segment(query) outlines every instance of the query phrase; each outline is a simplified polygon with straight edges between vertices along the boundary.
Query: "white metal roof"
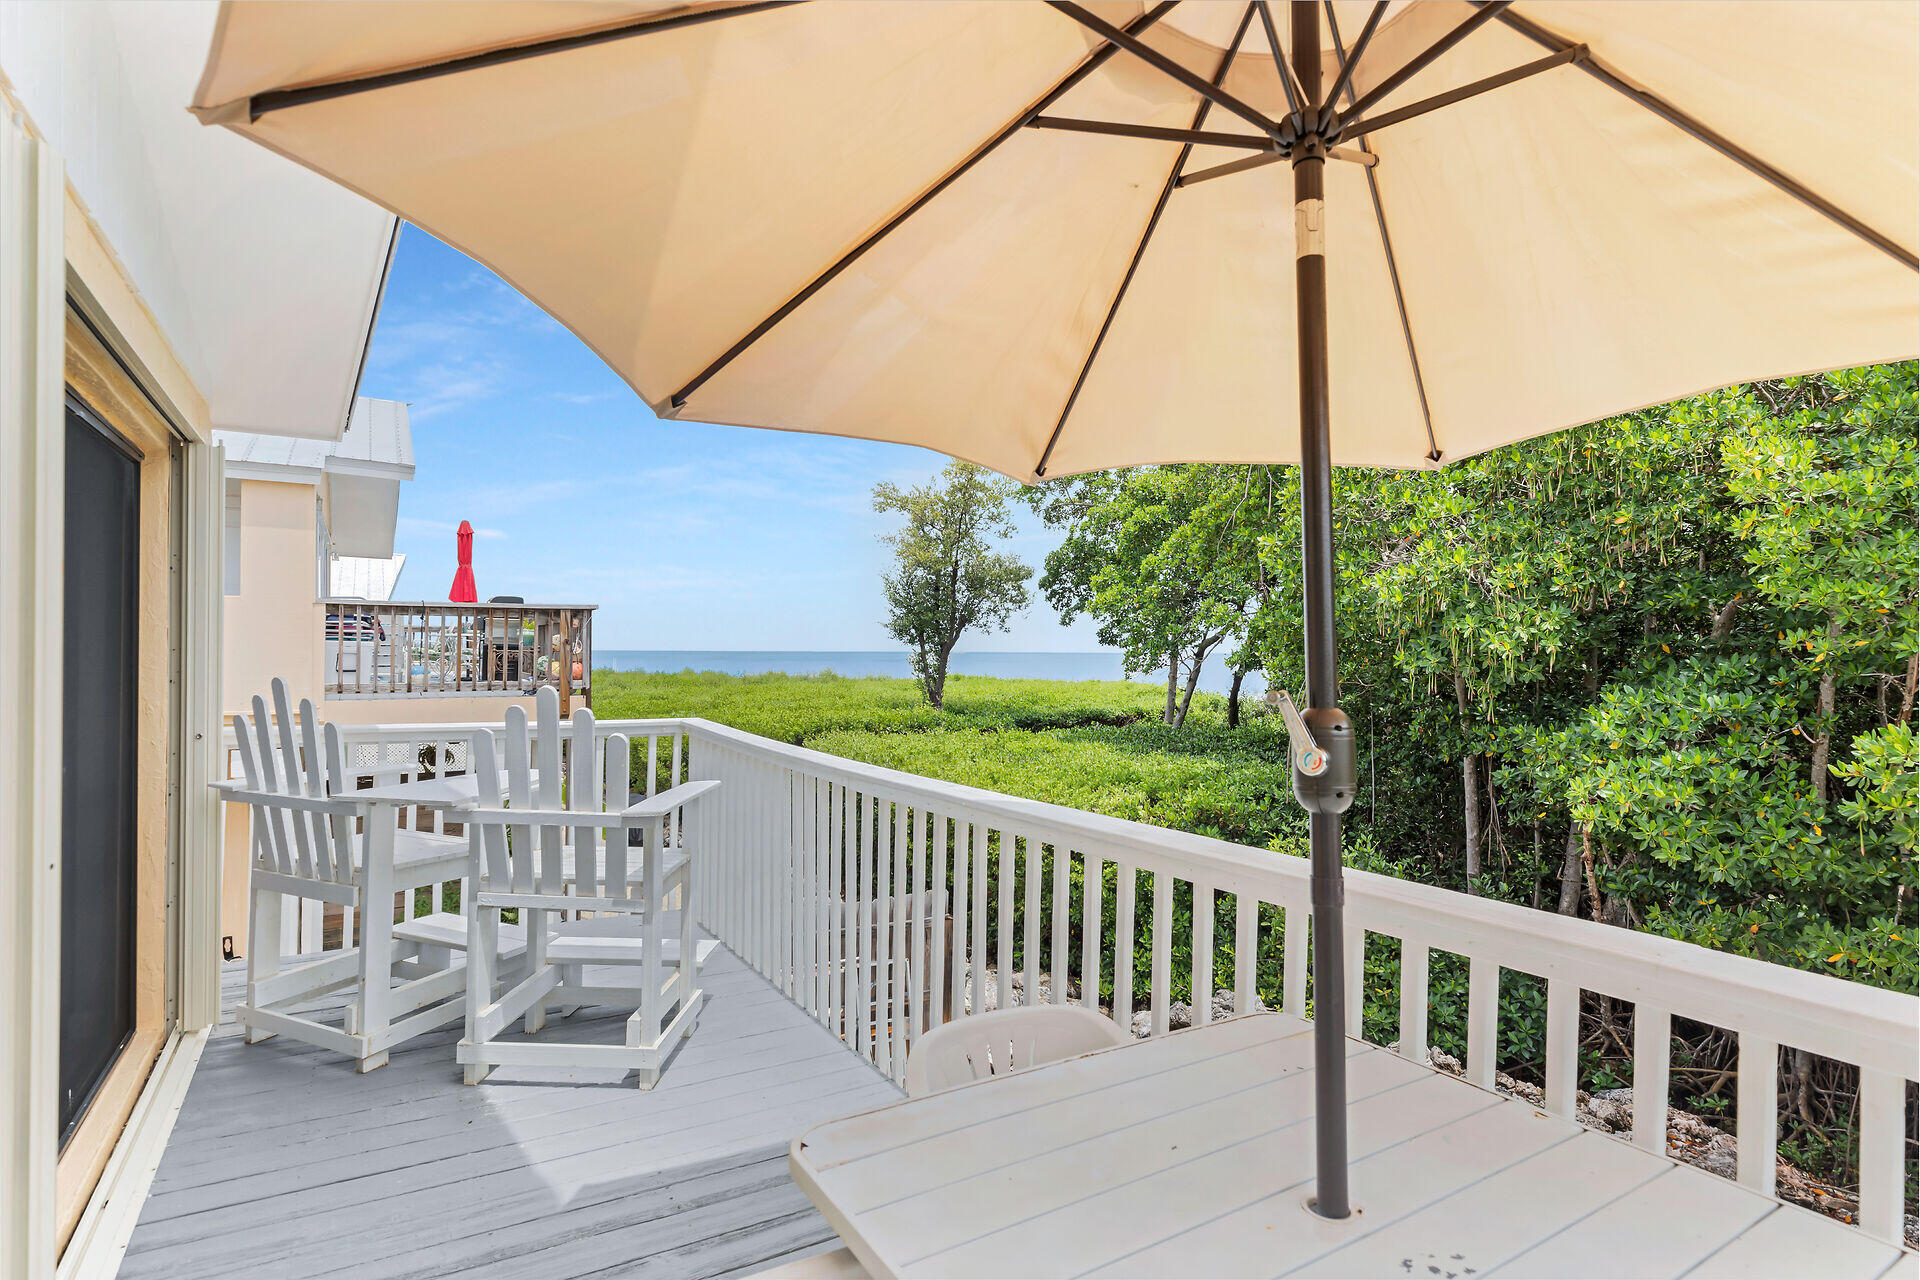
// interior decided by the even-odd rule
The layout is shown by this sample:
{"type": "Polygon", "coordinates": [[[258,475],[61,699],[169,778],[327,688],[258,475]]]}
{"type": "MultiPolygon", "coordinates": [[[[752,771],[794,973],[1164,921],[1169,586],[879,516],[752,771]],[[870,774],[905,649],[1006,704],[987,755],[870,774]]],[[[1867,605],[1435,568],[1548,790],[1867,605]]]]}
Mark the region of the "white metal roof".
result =
{"type": "Polygon", "coordinates": [[[393,480],[412,480],[415,470],[408,410],[403,402],[357,397],[348,426],[341,438],[335,441],[226,431],[216,432],[216,441],[227,448],[227,473],[235,478],[317,483],[323,474],[358,474],[393,480]]]}
{"type": "Polygon", "coordinates": [[[333,559],[330,568],[330,595],[362,598],[371,601],[386,601],[391,599],[407,558],[403,552],[387,558],[340,556],[333,559]]]}
{"type": "Polygon", "coordinates": [[[226,475],[236,479],[312,485],[322,490],[327,502],[332,543],[338,555],[382,559],[393,556],[400,482],[413,479],[415,471],[407,407],[403,402],[356,398],[348,428],[338,441],[221,431],[214,438],[227,449],[226,475]]]}

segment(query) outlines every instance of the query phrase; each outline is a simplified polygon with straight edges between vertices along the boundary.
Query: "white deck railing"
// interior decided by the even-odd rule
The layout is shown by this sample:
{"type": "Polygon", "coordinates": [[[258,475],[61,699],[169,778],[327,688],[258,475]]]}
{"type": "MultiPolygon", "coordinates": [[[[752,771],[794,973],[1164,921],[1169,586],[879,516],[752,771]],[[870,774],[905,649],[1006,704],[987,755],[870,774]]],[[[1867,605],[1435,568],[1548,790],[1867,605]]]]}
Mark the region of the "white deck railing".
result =
{"type": "MultiPolygon", "coordinates": [[[[1020,958],[1020,1003],[1040,1000],[1042,951],[1051,964],[1049,999],[1099,1005],[1101,976],[1111,979],[1113,1018],[1131,1025],[1136,944],[1146,916],[1151,1034],[1168,1031],[1175,954],[1189,955],[1193,1019],[1209,1018],[1217,947],[1212,910],[1195,910],[1184,938],[1173,932],[1174,886],[1184,881],[1200,904],[1231,895],[1233,989],[1238,1012],[1253,1007],[1257,959],[1278,961],[1283,1009],[1308,1013],[1310,903],[1304,859],[862,764],[696,719],[600,721],[599,731],[647,742],[646,792],[689,778],[723,782],[695,902],[701,923],[863,1058],[898,1082],[914,1041],[993,984],[999,1007],[1013,1004],[1016,948],[1020,958]],[[1117,867],[1113,929],[1103,923],[1106,864],[1117,867]]],[[[1860,1227],[1898,1243],[1903,1219],[1907,1082],[1920,1076],[1920,999],[1631,931],[1359,871],[1347,872],[1348,1033],[1359,1035],[1367,935],[1400,939],[1398,1053],[1425,1062],[1432,953],[1464,956],[1469,970],[1466,1078],[1489,1088],[1502,1061],[1498,999],[1503,972],[1533,975],[1546,983],[1545,1107],[1564,1117],[1574,1113],[1583,991],[1634,1004],[1633,1143],[1664,1152],[1673,1018],[1721,1027],[1736,1035],[1738,1181],[1767,1195],[1775,1192],[1781,1047],[1801,1049],[1860,1069],[1860,1227]]],[[[470,725],[351,727],[349,767],[423,762],[422,769],[462,771],[470,725]]]]}

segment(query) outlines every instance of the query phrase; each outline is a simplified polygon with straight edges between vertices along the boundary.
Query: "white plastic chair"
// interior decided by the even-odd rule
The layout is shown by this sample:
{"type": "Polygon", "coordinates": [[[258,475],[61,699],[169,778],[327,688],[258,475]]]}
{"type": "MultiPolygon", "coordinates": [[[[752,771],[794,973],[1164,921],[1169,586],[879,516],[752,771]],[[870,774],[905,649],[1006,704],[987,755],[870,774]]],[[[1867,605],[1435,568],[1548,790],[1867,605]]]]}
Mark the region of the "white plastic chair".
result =
{"type": "MultiPolygon", "coordinates": [[[[253,697],[253,716],[234,715],[233,724],[244,781],[215,784],[228,799],[251,807],[250,926],[247,995],[234,1011],[251,1044],[280,1034],[352,1057],[362,1073],[386,1064],[389,1049],[417,1035],[459,1020],[465,968],[451,955],[465,947],[462,917],[436,916],[395,926],[394,895],[460,878],[467,868],[465,839],[398,828],[395,810],[355,799],[338,726],[318,723],[312,700],[303,699],[294,719],[285,680],[275,678],[271,686],[276,716],[271,718],[265,697],[253,697]],[[360,944],[283,969],[281,913],[287,897],[337,905],[354,913],[360,924],[360,944]],[[340,1027],[295,1012],[297,1006],[342,987],[350,987],[340,1027]]],[[[504,942],[509,955],[522,951],[522,932],[514,928],[504,942]]]]}
{"type": "Polygon", "coordinates": [[[1079,1005],[1039,1005],[986,1012],[950,1022],[925,1034],[912,1048],[906,1065],[905,1086],[909,1097],[918,1097],[989,1077],[1015,1072],[1129,1042],[1129,1038],[1111,1019],[1079,1005]]]}
{"type": "Polygon", "coordinates": [[[696,845],[687,836],[688,811],[720,785],[717,781],[688,782],[628,806],[629,741],[621,734],[596,744],[594,716],[585,707],[574,714],[564,753],[556,690],[543,686],[536,695],[537,734],[530,739],[526,713],[516,705],[506,713],[503,766],[492,730],[473,735],[472,762],[481,796],[506,795],[505,809],[484,803],[455,811],[472,833],[468,905],[470,947],[466,1034],[456,1050],[468,1084],[478,1084],[500,1065],[604,1066],[638,1070],[641,1089],[653,1087],[673,1038],[690,1035],[703,999],[698,972],[718,942],[697,939],[693,906],[696,845]],[[585,1005],[636,1005],[621,1045],[500,1040],[508,1025],[521,1016],[528,1035],[543,1029],[548,1003],[567,1011],[585,1005]],[[495,947],[505,909],[518,910],[528,939],[526,975],[494,997],[495,947]],[[638,967],[639,985],[594,985],[592,970],[600,966],[638,967]],[[629,832],[643,833],[643,848],[629,849],[629,832]]]}

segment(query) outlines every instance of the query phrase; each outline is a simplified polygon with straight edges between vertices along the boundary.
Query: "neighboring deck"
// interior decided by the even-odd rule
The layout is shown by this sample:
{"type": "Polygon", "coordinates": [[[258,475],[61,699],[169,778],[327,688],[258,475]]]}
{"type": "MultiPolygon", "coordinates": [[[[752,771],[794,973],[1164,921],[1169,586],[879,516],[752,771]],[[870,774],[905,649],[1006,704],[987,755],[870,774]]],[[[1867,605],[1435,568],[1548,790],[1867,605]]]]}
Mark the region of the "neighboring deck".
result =
{"type": "MultiPolygon", "coordinates": [[[[722,947],[705,970],[706,1009],[653,1091],[643,1092],[607,1071],[538,1072],[502,1069],[484,1086],[465,1087],[453,1054],[458,1025],[395,1049],[388,1066],[361,1077],[345,1059],[280,1038],[249,1047],[230,1020],[222,1023],[206,1048],[125,1258],[122,1277],[503,1275],[548,1277],[745,1275],[835,1245],[834,1234],[788,1177],[787,1143],[819,1121],[899,1099],[895,1087],[722,947]]],[[[619,1039],[625,1012],[585,1010],[571,1020],[552,1020],[546,1035],[619,1039]]],[[[224,1006],[238,999],[245,972],[235,963],[225,970],[224,1006]]]]}

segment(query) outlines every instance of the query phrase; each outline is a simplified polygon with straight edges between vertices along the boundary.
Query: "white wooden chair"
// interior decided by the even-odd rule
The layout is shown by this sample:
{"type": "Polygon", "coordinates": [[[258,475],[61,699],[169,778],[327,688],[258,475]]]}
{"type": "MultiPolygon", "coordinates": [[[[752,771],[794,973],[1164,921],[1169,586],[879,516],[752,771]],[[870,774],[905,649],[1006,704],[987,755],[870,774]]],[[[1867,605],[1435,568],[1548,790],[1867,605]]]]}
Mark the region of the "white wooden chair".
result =
{"type": "MultiPolygon", "coordinates": [[[[263,696],[253,698],[253,717],[235,714],[233,723],[244,782],[216,784],[229,800],[250,804],[252,837],[247,994],[235,1011],[250,1044],[280,1034],[347,1055],[366,1073],[386,1063],[391,1047],[461,1018],[464,965],[446,958],[465,948],[465,919],[456,915],[431,915],[395,926],[394,895],[461,877],[467,868],[467,840],[398,828],[396,809],[354,799],[338,726],[319,726],[312,701],[303,699],[294,720],[284,679],[271,683],[279,733],[263,696]],[[360,943],[283,969],[281,914],[287,897],[338,905],[353,912],[360,924],[360,943]],[[296,1012],[295,1007],[343,987],[352,987],[339,1027],[296,1012]]],[[[524,951],[523,931],[509,927],[497,941],[509,959],[524,951]]]]}
{"type": "Polygon", "coordinates": [[[918,1097],[996,1075],[1003,1075],[1128,1042],[1130,1038],[1109,1018],[1085,1007],[1072,1005],[1038,1005],[985,1012],[950,1022],[926,1033],[911,1049],[905,1071],[905,1087],[910,1097],[918,1097]]]}
{"type": "Polygon", "coordinates": [[[689,812],[720,783],[692,781],[628,806],[629,741],[619,734],[596,747],[593,712],[576,710],[564,749],[556,692],[548,686],[536,694],[537,733],[530,742],[525,710],[510,707],[501,744],[490,729],[474,734],[471,761],[483,796],[506,794],[507,808],[475,806],[456,811],[477,837],[470,846],[469,967],[466,1034],[457,1051],[468,1084],[478,1084],[500,1065],[619,1067],[638,1071],[640,1088],[652,1088],[674,1037],[690,1035],[703,999],[698,973],[717,942],[698,940],[692,906],[698,847],[688,834],[689,812]],[[543,1028],[549,1003],[571,1009],[586,1005],[635,1006],[621,1045],[501,1040],[508,1025],[521,1016],[529,1036],[543,1028]],[[502,935],[501,912],[517,909],[529,939],[526,976],[494,995],[495,938],[502,935]],[[639,986],[594,984],[601,965],[639,969],[639,986]],[[638,829],[645,836],[642,849],[630,849],[629,832],[638,829]]]}

